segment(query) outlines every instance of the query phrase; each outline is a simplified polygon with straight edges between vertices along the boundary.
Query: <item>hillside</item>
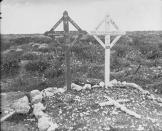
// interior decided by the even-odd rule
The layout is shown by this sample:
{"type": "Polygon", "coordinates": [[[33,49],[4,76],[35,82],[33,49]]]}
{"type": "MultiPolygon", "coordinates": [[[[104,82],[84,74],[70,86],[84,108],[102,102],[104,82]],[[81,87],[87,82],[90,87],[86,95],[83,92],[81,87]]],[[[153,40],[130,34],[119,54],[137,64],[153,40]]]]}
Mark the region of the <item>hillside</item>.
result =
{"type": "MultiPolygon", "coordinates": [[[[89,89],[80,91],[71,90],[61,94],[56,94],[51,97],[44,98],[44,105],[46,105],[46,111],[59,125],[58,130],[117,130],[122,131],[139,129],[144,130],[162,130],[161,111],[162,107],[158,104],[150,99],[149,100],[149,95],[144,95],[134,88],[116,86],[116,87],[106,89],[102,87],[102,88],[89,89]],[[115,100],[122,99],[126,99],[130,100],[122,105],[126,106],[129,109],[136,112],[142,116],[142,119],[137,119],[127,114],[113,106],[108,106],[100,107],[98,103],[106,101],[105,96],[109,96],[115,100]]],[[[65,50],[62,38],[58,38],[57,41],[41,34],[11,34],[9,35],[1,35],[1,85],[3,105],[10,105],[15,99],[20,98],[33,90],[43,90],[50,87],[55,87],[60,88],[64,87],[64,81],[65,63],[64,52],[65,50]]],[[[111,80],[117,79],[117,81],[134,83],[158,97],[162,97],[162,31],[139,31],[135,32],[127,32],[111,50],[111,80]]],[[[104,80],[104,51],[103,49],[92,36],[84,35],[71,49],[71,62],[72,82],[80,86],[87,84],[93,86],[104,80]]],[[[18,114],[5,121],[2,126],[4,130],[10,130],[12,125],[17,130],[16,126],[19,126],[28,130],[37,130],[37,121],[31,113],[24,115],[18,114]],[[20,121],[16,121],[16,117],[21,118],[20,121]],[[27,124],[27,129],[23,126],[27,124]]],[[[99,37],[103,39],[103,35],[99,37]]]]}

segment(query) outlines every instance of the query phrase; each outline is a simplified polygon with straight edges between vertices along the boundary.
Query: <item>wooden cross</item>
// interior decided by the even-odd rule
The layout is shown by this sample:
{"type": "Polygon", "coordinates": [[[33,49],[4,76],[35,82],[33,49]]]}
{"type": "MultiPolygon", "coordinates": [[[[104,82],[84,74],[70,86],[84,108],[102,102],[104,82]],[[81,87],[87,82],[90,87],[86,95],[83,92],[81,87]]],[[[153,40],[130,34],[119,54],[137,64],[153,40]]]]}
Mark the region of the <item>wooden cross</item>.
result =
{"type": "Polygon", "coordinates": [[[107,88],[109,84],[110,80],[110,50],[120,38],[121,36],[125,34],[125,32],[119,30],[119,28],[111,18],[108,14],[99,24],[95,29],[95,31],[93,31],[89,34],[92,34],[97,41],[102,45],[105,50],[105,87],[107,88]],[[101,41],[101,39],[96,35],[104,35],[105,37],[105,43],[101,41]],[[98,30],[101,26],[103,23],[105,26],[105,31],[98,31],[98,30]],[[112,25],[115,29],[115,31],[110,31],[110,25],[112,25]],[[112,42],[110,42],[110,36],[116,36],[112,42]]]}
{"type": "Polygon", "coordinates": [[[64,37],[65,49],[65,54],[66,68],[65,77],[66,81],[66,85],[68,90],[71,89],[71,79],[70,62],[70,52],[71,46],[73,46],[79,39],[83,34],[87,34],[87,32],[82,30],[68,15],[68,12],[66,11],[63,12],[63,17],[55,24],[51,30],[46,32],[45,35],[49,36],[53,38],[55,38],[57,36],[62,36],[64,37]],[[61,23],[62,21],[63,23],[63,27],[64,31],[55,31],[55,30],[61,23]],[[69,21],[77,30],[78,31],[69,31],[69,21]],[[70,37],[74,35],[77,36],[72,43],[71,41],[70,43],[70,37]]]}

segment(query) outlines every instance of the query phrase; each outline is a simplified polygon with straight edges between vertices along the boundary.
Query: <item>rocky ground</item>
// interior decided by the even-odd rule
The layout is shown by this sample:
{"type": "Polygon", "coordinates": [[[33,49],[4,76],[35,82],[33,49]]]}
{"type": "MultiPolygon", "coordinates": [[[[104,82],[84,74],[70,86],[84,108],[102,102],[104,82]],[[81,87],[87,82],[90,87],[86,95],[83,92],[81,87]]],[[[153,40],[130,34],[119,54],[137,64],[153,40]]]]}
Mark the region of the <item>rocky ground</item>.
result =
{"type": "MultiPolygon", "coordinates": [[[[58,124],[58,128],[55,130],[62,131],[76,131],[74,130],[80,131],[84,130],[85,131],[128,131],[133,131],[137,130],[146,131],[158,131],[162,130],[162,105],[150,99],[148,99],[147,95],[143,95],[139,90],[131,88],[125,87],[109,87],[108,89],[102,88],[96,88],[83,90],[79,91],[73,90],[55,94],[49,97],[44,97],[43,103],[46,107],[45,113],[46,113],[58,124]],[[101,106],[100,103],[108,101],[105,96],[108,96],[115,100],[127,100],[121,104],[125,106],[132,111],[136,112],[138,114],[142,117],[139,119],[124,112],[117,108],[113,105],[101,106]]],[[[32,111],[28,112],[30,113],[24,115],[18,114],[13,115],[12,117],[1,123],[2,130],[7,131],[25,131],[38,131],[37,124],[37,120],[32,113],[32,111]]],[[[9,108],[2,106],[2,116],[9,108]]],[[[11,95],[7,96],[1,98],[8,99],[12,99],[11,95]]],[[[22,94],[17,96],[21,97],[22,94]]]]}

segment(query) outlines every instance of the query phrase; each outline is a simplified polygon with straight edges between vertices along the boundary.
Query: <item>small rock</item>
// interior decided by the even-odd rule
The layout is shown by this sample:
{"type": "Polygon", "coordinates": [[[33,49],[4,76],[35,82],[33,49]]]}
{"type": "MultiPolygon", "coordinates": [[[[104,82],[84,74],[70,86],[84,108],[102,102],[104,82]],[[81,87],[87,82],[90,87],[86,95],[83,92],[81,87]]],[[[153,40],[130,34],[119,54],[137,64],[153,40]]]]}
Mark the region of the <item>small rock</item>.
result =
{"type": "Polygon", "coordinates": [[[65,86],[64,88],[58,88],[53,92],[56,93],[63,93],[67,90],[65,86]]]}
{"type": "Polygon", "coordinates": [[[40,95],[36,95],[36,96],[32,98],[31,103],[33,104],[37,103],[42,102],[43,97],[41,93],[40,95]]]}
{"type": "Polygon", "coordinates": [[[79,91],[82,90],[82,86],[80,86],[74,83],[72,83],[71,86],[72,89],[75,90],[79,91]]]}
{"type": "Polygon", "coordinates": [[[42,93],[38,90],[34,90],[30,92],[31,102],[32,104],[41,102],[43,98],[42,93]]]}
{"type": "Polygon", "coordinates": [[[114,85],[118,84],[118,81],[115,79],[114,79],[111,81],[109,82],[114,85]]]}
{"type": "Polygon", "coordinates": [[[143,131],[144,129],[145,128],[141,125],[140,124],[137,130],[139,131],[143,131]]]}
{"type": "Polygon", "coordinates": [[[122,84],[125,85],[126,85],[126,81],[123,81],[122,84]]]}
{"type": "Polygon", "coordinates": [[[58,128],[58,125],[55,123],[51,122],[50,125],[50,126],[47,131],[56,131],[54,130],[58,128]]]}
{"type": "Polygon", "coordinates": [[[33,90],[30,92],[30,96],[33,97],[40,94],[42,93],[38,90],[33,90]]]}
{"type": "Polygon", "coordinates": [[[93,85],[92,88],[97,88],[102,86],[97,85],[93,85]]]}
{"type": "Polygon", "coordinates": [[[39,118],[43,116],[48,116],[42,111],[46,109],[43,104],[39,102],[39,103],[33,105],[33,113],[37,119],[38,118],[39,118]]]}
{"type": "Polygon", "coordinates": [[[100,87],[104,87],[105,85],[105,84],[102,80],[99,84],[100,87]]]}
{"type": "Polygon", "coordinates": [[[83,89],[91,89],[91,84],[85,84],[83,87],[83,89]]]}
{"type": "Polygon", "coordinates": [[[47,131],[47,130],[50,126],[49,117],[42,117],[38,119],[38,125],[39,131],[47,131]]]}
{"type": "Polygon", "coordinates": [[[75,101],[79,101],[80,103],[81,99],[79,96],[78,97],[77,95],[74,99],[75,101]]]}
{"type": "Polygon", "coordinates": [[[33,109],[40,110],[45,110],[47,108],[40,102],[38,103],[33,105],[33,109]]]}

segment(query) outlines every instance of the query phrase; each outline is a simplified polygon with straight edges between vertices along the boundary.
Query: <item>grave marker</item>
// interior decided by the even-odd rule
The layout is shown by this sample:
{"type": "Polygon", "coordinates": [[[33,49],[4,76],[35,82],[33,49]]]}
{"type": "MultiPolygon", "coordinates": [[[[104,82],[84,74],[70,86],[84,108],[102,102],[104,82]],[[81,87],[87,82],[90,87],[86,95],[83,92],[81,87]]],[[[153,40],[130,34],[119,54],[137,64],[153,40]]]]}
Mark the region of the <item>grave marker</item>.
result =
{"type": "Polygon", "coordinates": [[[70,89],[71,87],[71,79],[70,62],[70,52],[71,46],[73,46],[79,39],[83,34],[87,34],[87,32],[82,30],[69,16],[67,11],[64,11],[63,13],[63,17],[55,24],[51,30],[46,32],[45,35],[49,36],[53,38],[57,37],[58,36],[63,36],[64,38],[65,49],[65,53],[66,69],[65,76],[67,89],[70,89]],[[55,30],[61,23],[62,21],[63,23],[63,30],[65,31],[55,31],[55,30]],[[69,23],[70,23],[78,30],[76,31],[70,31],[69,28],[69,23]],[[72,42],[70,42],[70,37],[75,35],[76,36],[77,34],[77,38],[72,42]]]}
{"type": "Polygon", "coordinates": [[[107,89],[108,84],[109,86],[110,78],[110,50],[120,38],[121,36],[125,34],[125,32],[119,30],[119,28],[111,18],[108,14],[104,19],[105,20],[102,20],[96,28],[94,32],[93,30],[90,34],[92,34],[94,37],[101,45],[105,50],[105,86],[107,89]],[[101,26],[103,23],[105,26],[105,31],[98,31],[98,30],[101,26]],[[102,41],[98,36],[99,35],[104,35],[105,39],[105,43],[103,42],[102,41]],[[110,41],[110,37],[112,36],[116,36],[115,38],[111,43],[110,41]],[[111,31],[110,29],[110,25],[112,25],[115,29],[115,31],[111,31]]]}

